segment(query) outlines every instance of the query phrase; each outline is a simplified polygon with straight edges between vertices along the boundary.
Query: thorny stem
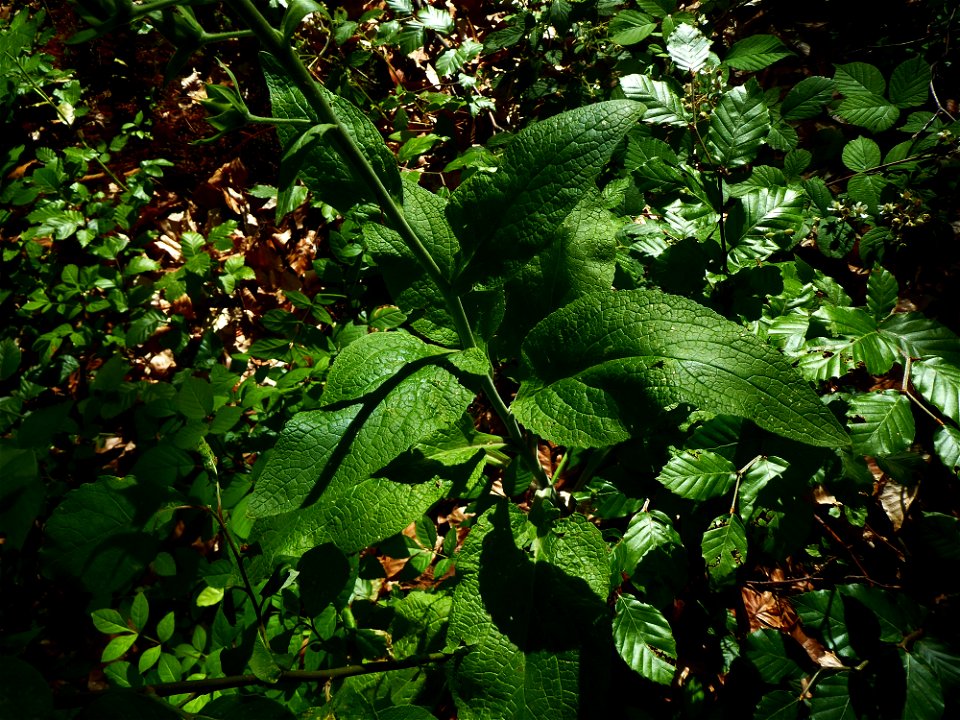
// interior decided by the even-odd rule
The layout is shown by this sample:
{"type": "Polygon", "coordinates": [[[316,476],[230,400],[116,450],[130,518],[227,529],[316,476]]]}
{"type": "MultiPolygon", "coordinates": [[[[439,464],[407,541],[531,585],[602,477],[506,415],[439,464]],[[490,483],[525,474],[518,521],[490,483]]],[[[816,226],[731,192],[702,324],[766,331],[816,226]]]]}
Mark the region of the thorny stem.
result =
{"type": "MultiPolygon", "coordinates": [[[[459,294],[444,274],[418,235],[409,224],[397,203],[319,89],[318,84],[299,58],[294,49],[263,16],[251,0],[225,0],[227,4],[254,34],[296,85],[320,120],[334,126],[328,135],[339,153],[367,184],[374,193],[382,210],[392,226],[402,237],[422,268],[440,291],[455,325],[460,342],[464,349],[474,348],[478,345],[459,294]]],[[[517,421],[496,389],[492,369],[482,381],[482,387],[494,410],[503,422],[514,445],[521,451],[526,447],[524,435],[517,421]]],[[[553,486],[534,453],[529,459],[540,491],[549,495],[553,486]]]]}

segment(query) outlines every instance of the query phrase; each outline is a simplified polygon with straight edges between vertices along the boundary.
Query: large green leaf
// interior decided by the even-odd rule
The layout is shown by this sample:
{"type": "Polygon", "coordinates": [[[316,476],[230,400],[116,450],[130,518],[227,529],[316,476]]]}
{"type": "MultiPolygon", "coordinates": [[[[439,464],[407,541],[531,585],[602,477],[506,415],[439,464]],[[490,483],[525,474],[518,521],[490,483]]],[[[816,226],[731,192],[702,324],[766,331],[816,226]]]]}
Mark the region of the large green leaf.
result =
{"type": "Polygon", "coordinates": [[[587,296],[551,314],[534,328],[523,343],[523,380],[513,407],[520,421],[557,445],[608,446],[624,440],[656,420],[656,411],[679,402],[692,404],[709,411],[747,417],[765,429],[812,445],[841,446],[849,442],[834,417],[777,351],[733,323],[687,299],[645,289],[587,296]]]}
{"type": "Polygon", "coordinates": [[[944,697],[940,682],[935,671],[925,662],[922,656],[908,652],[901,648],[898,651],[903,668],[906,682],[906,696],[901,717],[905,720],[938,720],[943,717],[945,706],[944,697]]]}
{"type": "Polygon", "coordinates": [[[541,538],[535,559],[524,549],[530,528],[518,510],[506,503],[500,503],[477,520],[463,546],[457,565],[458,583],[455,590],[447,642],[452,649],[463,643],[471,648],[465,656],[447,664],[460,717],[535,720],[539,718],[576,718],[602,690],[602,668],[584,665],[581,659],[582,650],[608,635],[606,547],[600,532],[582,516],[573,516],[561,522],[541,538]],[[600,669],[596,684],[585,680],[600,669]]]}
{"type": "Polygon", "coordinates": [[[755,158],[758,149],[771,128],[770,114],[764,99],[764,93],[754,78],[747,83],[725,92],[710,118],[710,124],[706,136],[706,141],[710,148],[712,162],[728,167],[732,167],[747,164],[755,158]]]}
{"type": "Polygon", "coordinates": [[[872,271],[868,280],[866,306],[871,315],[879,322],[885,319],[895,309],[899,296],[899,285],[895,277],[888,271],[883,268],[877,268],[872,271]]]}
{"type": "Polygon", "coordinates": [[[504,152],[497,173],[476,173],[457,189],[446,209],[447,217],[463,248],[465,259],[470,265],[466,272],[466,281],[500,281],[554,241],[558,229],[589,188],[595,187],[595,179],[624,135],[644,112],[644,106],[633,101],[619,100],[587,106],[552,117],[521,131],[504,152]]]}
{"type": "Polygon", "coordinates": [[[847,168],[855,172],[863,172],[871,169],[880,164],[882,158],[879,146],[876,142],[869,138],[859,137],[847,143],[842,152],[842,161],[847,168]]]}
{"type": "Polygon", "coordinates": [[[914,441],[915,427],[911,404],[906,395],[894,390],[886,390],[878,392],[859,394],[851,398],[848,416],[852,420],[849,424],[851,440],[856,451],[861,454],[875,456],[891,455],[906,449],[914,441]]]}
{"type": "MultiPolygon", "coordinates": [[[[326,202],[344,212],[363,200],[374,201],[378,198],[365,180],[357,176],[331,139],[334,131],[330,131],[310,144],[309,149],[297,155],[298,168],[291,168],[290,177],[299,176],[306,186],[326,202]]],[[[400,177],[395,158],[377,129],[364,113],[347,101],[317,85],[318,89],[325,97],[340,121],[365,155],[386,189],[398,200],[402,194],[400,177]]],[[[261,53],[260,57],[270,96],[273,116],[284,119],[306,119],[319,126],[320,121],[300,91],[269,54],[261,53]]],[[[303,128],[290,124],[279,124],[276,129],[282,146],[287,151],[303,134],[303,128]]]]}
{"type": "Polygon", "coordinates": [[[899,346],[903,353],[915,359],[938,357],[955,365],[960,365],[960,338],[940,322],[926,317],[921,312],[895,313],[882,322],[880,326],[881,332],[899,346]]]}
{"type": "Polygon", "coordinates": [[[718,587],[725,587],[733,583],[736,571],[746,560],[748,547],[744,524],[738,515],[725,514],[714,519],[704,534],[701,545],[702,553],[712,585],[718,587]]]}
{"type": "Polygon", "coordinates": [[[889,95],[891,102],[899,108],[907,108],[924,104],[929,94],[929,87],[931,79],[931,68],[921,56],[916,56],[905,61],[895,68],[890,78],[889,95]]]}
{"type": "Polygon", "coordinates": [[[506,314],[500,326],[497,349],[501,354],[514,356],[518,354],[520,343],[531,327],[553,310],[589,293],[610,289],[614,278],[617,247],[616,235],[623,223],[601,205],[599,193],[589,191],[559,227],[552,243],[521,268],[505,287],[507,298],[506,314]]]}
{"type": "Polygon", "coordinates": [[[809,118],[819,114],[823,107],[832,100],[835,84],[832,79],[820,76],[811,76],[797,83],[786,95],[781,105],[781,115],[784,120],[799,120],[809,118]]]}
{"type": "Polygon", "coordinates": [[[739,70],[750,71],[757,71],[769,66],[777,61],[793,54],[778,38],[772,35],[761,34],[747,37],[737,42],[731,47],[724,60],[724,64],[739,70]]]}
{"type": "Polygon", "coordinates": [[[732,267],[742,267],[765,259],[778,250],[791,247],[799,237],[798,233],[804,221],[803,214],[805,203],[803,194],[797,190],[780,187],[752,189],[734,200],[726,225],[726,239],[730,249],[729,261],[732,267]]]}
{"type": "Polygon", "coordinates": [[[934,446],[937,454],[944,466],[956,475],[960,476],[960,430],[950,426],[945,426],[938,429],[934,435],[934,446]]]}
{"type": "Polygon", "coordinates": [[[736,469],[732,462],[722,456],[707,450],[684,450],[672,457],[657,477],[658,481],[678,496],[699,501],[725,494],[732,489],[736,481],[736,469]]]}
{"type": "MultiPolygon", "coordinates": [[[[449,346],[458,345],[460,341],[455,324],[449,314],[443,294],[436,284],[424,271],[404,240],[392,229],[369,222],[363,228],[368,247],[384,277],[392,296],[397,304],[411,319],[412,328],[434,342],[449,346]]],[[[460,254],[460,244],[445,217],[446,200],[412,182],[405,182],[403,208],[406,219],[436,263],[446,281],[452,283],[457,273],[456,263],[460,254]]],[[[462,300],[475,330],[485,337],[489,336],[496,327],[499,314],[495,308],[503,302],[502,293],[492,292],[485,293],[463,293],[462,300]]]]}
{"type": "Polygon", "coordinates": [[[621,88],[628,99],[639,101],[645,105],[647,109],[642,118],[646,123],[684,126],[690,121],[690,114],[684,107],[680,97],[667,82],[653,79],[646,75],[638,74],[626,75],[620,79],[621,88]]]}
{"type": "Polygon", "coordinates": [[[941,358],[935,357],[913,364],[911,377],[914,385],[924,398],[956,423],[960,423],[960,366],[945,361],[941,358]]]}
{"type": "Polygon", "coordinates": [[[836,65],[834,79],[837,85],[837,89],[845,96],[862,95],[883,95],[886,87],[882,73],[873,65],[861,62],[852,62],[852,63],[836,65]]]}
{"type": "Polygon", "coordinates": [[[628,578],[633,576],[638,565],[644,558],[656,551],[662,551],[664,555],[671,556],[677,551],[682,551],[683,546],[681,538],[673,527],[669,517],[658,511],[649,511],[636,514],[631,520],[624,536],[615,548],[611,560],[611,566],[614,585],[619,585],[624,575],[628,578]]]}
{"type": "Polygon", "coordinates": [[[881,132],[893,126],[899,116],[899,109],[879,95],[865,94],[846,97],[837,109],[837,113],[846,120],[874,132],[881,132]]]}
{"type": "Polygon", "coordinates": [[[845,612],[841,593],[836,590],[815,590],[795,596],[791,600],[806,630],[817,634],[828,648],[843,657],[850,657],[855,654],[851,644],[849,632],[846,625],[845,612]]]}
{"type": "Polygon", "coordinates": [[[814,318],[824,320],[829,330],[833,335],[845,339],[840,343],[835,343],[829,348],[837,362],[851,360],[854,364],[862,362],[870,374],[881,375],[889,371],[897,359],[897,341],[886,333],[882,332],[875,319],[861,308],[840,307],[832,305],[825,305],[813,314],[814,318]]]}
{"type": "Polygon", "coordinates": [[[616,613],[613,623],[613,631],[614,643],[619,654],[630,667],[642,676],[658,684],[670,685],[676,672],[676,645],[670,625],[660,612],[654,606],[643,603],[628,595],[622,595],[617,598],[615,609],[616,613]]]}
{"type": "MultiPolygon", "coordinates": [[[[435,476],[449,477],[440,461],[431,465],[437,472],[420,475],[414,483],[394,465],[400,455],[441,430],[457,425],[474,394],[459,384],[450,365],[444,365],[437,354],[446,352],[403,333],[374,333],[354,342],[341,353],[328,378],[324,409],[300,413],[288,423],[257,481],[247,512],[258,519],[253,531],[264,549],[262,563],[267,565],[276,554],[296,556],[323,542],[332,542],[348,554],[398,532],[418,517],[449,487],[435,476]],[[388,464],[397,476],[384,475],[388,464]]],[[[464,354],[442,355],[453,362],[464,354]]]]}

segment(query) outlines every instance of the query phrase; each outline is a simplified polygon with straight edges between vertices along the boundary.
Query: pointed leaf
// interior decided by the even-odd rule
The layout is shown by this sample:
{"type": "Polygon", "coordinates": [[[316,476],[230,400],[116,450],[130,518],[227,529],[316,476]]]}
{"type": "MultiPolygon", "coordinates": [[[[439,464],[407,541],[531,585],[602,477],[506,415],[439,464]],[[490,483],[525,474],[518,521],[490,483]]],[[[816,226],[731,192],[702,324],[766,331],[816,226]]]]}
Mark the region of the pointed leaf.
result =
{"type": "Polygon", "coordinates": [[[933,440],[936,453],[945,467],[960,478],[960,430],[950,426],[945,426],[940,428],[935,432],[933,440]]]}
{"type": "Polygon", "coordinates": [[[846,64],[836,65],[835,80],[839,92],[848,97],[856,95],[868,95],[883,96],[886,86],[882,73],[874,66],[867,63],[855,62],[846,64]]]}
{"type": "Polygon", "coordinates": [[[911,404],[907,396],[893,389],[878,392],[859,394],[851,398],[848,416],[853,421],[849,423],[851,440],[856,451],[861,454],[875,456],[891,455],[907,448],[914,441],[915,427],[911,404]]]}
{"type": "Polygon", "coordinates": [[[848,680],[849,674],[839,674],[822,678],[815,686],[807,702],[810,712],[809,716],[810,720],[857,720],[858,716],[853,706],[849,691],[848,680]]]}
{"type": "Polygon", "coordinates": [[[880,329],[883,334],[897,344],[902,352],[915,359],[938,357],[955,365],[960,365],[960,338],[940,322],[926,317],[921,312],[895,313],[881,323],[880,329]]]}
{"type": "Polygon", "coordinates": [[[739,516],[730,514],[717,517],[711,523],[702,540],[702,553],[712,585],[719,588],[733,584],[737,568],[745,562],[748,548],[745,528],[739,516]]]}
{"type": "Polygon", "coordinates": [[[121,616],[119,612],[113,609],[106,608],[94,611],[91,615],[94,625],[99,632],[106,634],[137,634],[127,624],[126,620],[121,616]]]}
{"type": "Polygon", "coordinates": [[[683,22],[677,26],[667,39],[667,50],[674,63],[682,70],[697,72],[705,66],[710,54],[710,41],[696,28],[683,22]]]}
{"type": "Polygon", "coordinates": [[[889,95],[891,102],[900,109],[923,105],[926,103],[929,93],[929,87],[931,80],[931,68],[920,55],[903,62],[895,68],[890,78],[889,95]]]}
{"type": "Polygon", "coordinates": [[[613,630],[614,642],[618,652],[628,666],[644,677],[658,684],[670,685],[677,669],[672,661],[676,662],[676,646],[670,625],[660,612],[653,606],[642,603],[628,595],[621,595],[616,602],[613,630]]]}
{"type": "Polygon", "coordinates": [[[681,99],[667,82],[652,79],[646,75],[633,74],[625,76],[620,79],[621,88],[628,99],[638,101],[644,104],[647,108],[642,118],[644,122],[652,124],[661,124],[683,126],[689,122],[690,114],[684,107],[681,99]]]}
{"type": "Polygon", "coordinates": [[[777,61],[793,54],[778,38],[772,35],[761,34],[748,37],[737,42],[731,47],[724,60],[724,64],[742,71],[757,71],[767,67],[777,61]]]}
{"type": "Polygon", "coordinates": [[[781,105],[781,115],[784,120],[800,120],[812,117],[820,113],[824,106],[832,100],[835,84],[832,79],[819,76],[811,76],[797,83],[786,95],[781,105]]]}
{"type": "Polygon", "coordinates": [[[878,268],[871,272],[868,282],[866,305],[868,310],[878,322],[883,320],[893,312],[899,297],[899,286],[897,280],[892,274],[883,268],[878,268]]]}
{"type": "Polygon", "coordinates": [[[123,657],[138,639],[138,634],[130,634],[120,635],[111,639],[102,652],[101,662],[108,663],[123,657]]]}
{"type": "Polygon", "coordinates": [[[906,697],[901,717],[905,720],[938,720],[943,717],[945,702],[941,684],[934,670],[924,662],[921,656],[907,652],[901,648],[898,651],[904,671],[906,682],[906,697]]]}
{"type": "Polygon", "coordinates": [[[841,592],[834,590],[817,590],[804,593],[791,598],[791,603],[797,611],[806,631],[813,632],[821,638],[829,649],[843,657],[851,657],[855,654],[850,642],[850,637],[847,629],[841,592]]]}
{"type": "Polygon", "coordinates": [[[556,444],[578,446],[607,446],[629,438],[634,430],[653,421],[652,411],[679,402],[694,404],[706,410],[749,418],[763,428],[813,445],[838,446],[848,443],[844,432],[812,390],[798,377],[783,356],[736,325],[689,300],[649,289],[587,296],[548,316],[532,330],[523,344],[523,380],[513,407],[522,423],[556,444]]]}
{"type": "Polygon", "coordinates": [[[631,578],[641,560],[655,550],[662,549],[669,555],[674,549],[683,547],[679,534],[675,531],[669,518],[659,511],[640,512],[632,518],[624,536],[615,549],[611,561],[615,576],[623,574],[631,578]]]}
{"type": "Polygon", "coordinates": [[[783,678],[798,675],[802,670],[788,654],[783,634],[779,630],[773,629],[761,629],[747,635],[745,645],[745,656],[755,667],[764,681],[771,684],[779,683],[783,678]]]}
{"type": "Polygon", "coordinates": [[[754,720],[796,720],[799,716],[799,712],[801,700],[797,693],[781,690],[775,690],[764,695],[758,703],[753,716],[754,720]]]}
{"type": "Polygon", "coordinates": [[[642,104],[621,100],[583,107],[544,120],[521,132],[506,149],[497,173],[476,173],[458,188],[446,209],[447,216],[471,263],[467,273],[470,280],[489,279],[500,281],[553,242],[558,229],[589,188],[595,187],[595,179],[624,135],[644,110],[642,104]]]}
{"type": "Polygon", "coordinates": [[[949,363],[940,358],[932,358],[913,364],[911,378],[914,385],[924,398],[956,423],[960,423],[960,366],[949,363]]]}
{"type": "Polygon", "coordinates": [[[632,10],[625,10],[618,13],[610,21],[609,28],[611,41],[619,45],[626,46],[635,44],[643,40],[651,34],[657,27],[655,20],[651,16],[632,10]]]}
{"type": "Polygon", "coordinates": [[[899,110],[879,95],[865,94],[859,94],[850,96],[843,100],[837,110],[837,114],[849,122],[875,132],[881,132],[892,127],[899,116],[899,110]]]}
{"type": "Polygon", "coordinates": [[[725,494],[732,489],[736,481],[736,469],[732,462],[717,454],[704,450],[685,450],[671,458],[656,479],[675,494],[687,499],[700,501],[725,494]]]}
{"type": "Polygon", "coordinates": [[[751,79],[747,84],[731,89],[724,94],[711,116],[706,141],[711,147],[712,161],[730,168],[751,162],[771,127],[770,115],[764,100],[764,94],[755,80],[751,79]]]}
{"type": "Polygon", "coordinates": [[[803,196],[799,191],[782,187],[753,189],[735,200],[728,217],[726,238],[731,249],[730,262],[732,267],[743,267],[768,257],[777,250],[792,247],[804,222],[803,212],[805,204],[803,196]]]}

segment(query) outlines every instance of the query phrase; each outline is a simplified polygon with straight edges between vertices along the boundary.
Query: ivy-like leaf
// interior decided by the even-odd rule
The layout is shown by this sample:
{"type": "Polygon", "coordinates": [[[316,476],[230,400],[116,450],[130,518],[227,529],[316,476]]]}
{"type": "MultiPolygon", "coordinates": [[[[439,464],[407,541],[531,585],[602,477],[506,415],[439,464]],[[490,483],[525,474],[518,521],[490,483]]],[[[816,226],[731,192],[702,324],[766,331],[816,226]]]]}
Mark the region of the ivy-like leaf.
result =
{"type": "Polygon", "coordinates": [[[894,454],[905,449],[914,441],[915,427],[911,404],[906,396],[894,390],[886,390],[878,392],[859,394],[851,398],[848,414],[852,421],[849,425],[851,439],[857,452],[864,455],[881,456],[894,454]]]}
{"type": "Polygon", "coordinates": [[[620,78],[620,84],[626,98],[643,103],[647,108],[642,118],[644,122],[652,124],[661,124],[683,126],[687,124],[690,118],[690,114],[684,107],[681,99],[667,82],[653,79],[646,75],[638,74],[632,74],[620,78]]]}
{"type": "Polygon", "coordinates": [[[764,99],[764,94],[755,79],[751,78],[749,82],[725,92],[710,118],[710,125],[707,133],[706,140],[711,149],[712,160],[729,168],[745,164],[753,160],[760,145],[770,130],[771,125],[770,114],[764,99]]]}
{"type": "Polygon", "coordinates": [[[644,677],[658,684],[669,685],[676,672],[676,666],[670,661],[676,661],[676,646],[671,627],[659,610],[652,606],[641,602],[628,595],[621,595],[616,602],[613,630],[614,642],[618,652],[628,666],[644,677]]]}
{"type": "Polygon", "coordinates": [[[737,42],[731,47],[724,60],[724,64],[739,70],[750,71],[757,71],[765,68],[777,61],[793,54],[776,36],[762,34],[748,37],[737,42]]]}
{"type": "Polygon", "coordinates": [[[691,301],[649,289],[587,296],[551,314],[534,328],[523,343],[523,380],[513,407],[521,422],[557,444],[582,447],[611,445],[629,438],[632,433],[654,421],[654,411],[678,402],[690,403],[709,411],[746,417],[773,432],[814,445],[841,446],[849,442],[838,423],[809,387],[796,375],[783,356],[740,327],[691,301]]]}
{"type": "Polygon", "coordinates": [[[526,262],[554,241],[557,230],[590,187],[595,187],[595,179],[624,135],[646,109],[634,101],[620,100],[583,107],[544,120],[519,133],[506,150],[496,173],[476,173],[457,189],[446,208],[446,215],[463,248],[465,271],[464,286],[480,280],[500,284],[526,262]]]}

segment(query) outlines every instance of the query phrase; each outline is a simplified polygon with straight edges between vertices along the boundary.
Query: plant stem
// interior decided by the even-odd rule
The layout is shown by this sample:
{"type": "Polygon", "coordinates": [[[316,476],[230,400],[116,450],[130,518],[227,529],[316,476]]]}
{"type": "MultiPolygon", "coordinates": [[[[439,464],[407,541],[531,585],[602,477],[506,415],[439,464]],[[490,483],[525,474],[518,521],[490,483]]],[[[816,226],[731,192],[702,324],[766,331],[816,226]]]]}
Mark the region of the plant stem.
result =
{"type": "MultiPolygon", "coordinates": [[[[318,84],[302,62],[294,49],[263,16],[251,0],[225,0],[227,6],[250,28],[266,49],[281,66],[288,77],[297,87],[322,123],[335,126],[328,134],[339,153],[373,192],[382,211],[395,231],[399,233],[421,267],[440,291],[453,321],[462,347],[467,350],[478,346],[460,296],[438,265],[416,232],[408,223],[401,209],[320,90],[318,84]]],[[[496,389],[492,371],[482,380],[482,387],[497,414],[501,419],[518,451],[523,452],[526,446],[524,435],[515,418],[496,389]]],[[[545,491],[553,486],[540,465],[535,448],[530,461],[540,490],[545,491]]]]}

